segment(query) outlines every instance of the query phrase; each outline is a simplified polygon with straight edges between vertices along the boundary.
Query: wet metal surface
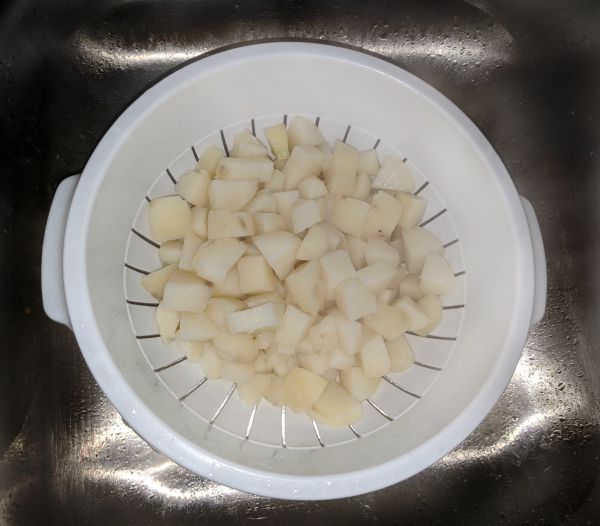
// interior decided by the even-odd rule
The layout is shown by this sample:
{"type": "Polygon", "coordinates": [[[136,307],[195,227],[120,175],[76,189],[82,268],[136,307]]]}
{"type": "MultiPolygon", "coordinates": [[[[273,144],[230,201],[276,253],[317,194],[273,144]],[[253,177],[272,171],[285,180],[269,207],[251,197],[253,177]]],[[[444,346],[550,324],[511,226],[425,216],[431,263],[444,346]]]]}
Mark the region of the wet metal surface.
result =
{"type": "Polygon", "coordinates": [[[599,277],[600,86],[600,4],[590,1],[356,2],[240,1],[96,2],[55,0],[46,2],[6,1],[0,7],[0,238],[0,318],[2,325],[0,360],[0,524],[236,524],[258,519],[263,524],[376,522],[406,524],[597,524],[600,513],[600,378],[599,277]],[[485,133],[507,166],[520,193],[531,200],[539,216],[548,258],[549,288],[546,320],[531,331],[521,362],[504,396],[481,426],[461,446],[421,474],[388,489],[352,499],[318,503],[276,501],[241,493],[195,476],[152,450],[123,423],[88,373],[72,333],[44,317],[39,290],[39,265],[44,224],[54,190],[64,176],[81,170],[102,133],[139,92],[180,63],[223,46],[251,40],[282,37],[322,39],[359,47],[385,56],[429,82],[460,106],[485,133]]]}

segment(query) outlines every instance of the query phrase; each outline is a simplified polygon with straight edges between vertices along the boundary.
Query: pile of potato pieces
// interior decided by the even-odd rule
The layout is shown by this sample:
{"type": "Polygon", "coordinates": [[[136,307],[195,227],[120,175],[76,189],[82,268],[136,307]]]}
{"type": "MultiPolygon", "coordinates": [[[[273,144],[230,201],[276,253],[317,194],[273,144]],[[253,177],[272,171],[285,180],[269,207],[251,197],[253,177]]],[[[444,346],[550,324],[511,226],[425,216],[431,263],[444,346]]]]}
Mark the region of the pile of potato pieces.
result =
{"type": "Polygon", "coordinates": [[[163,267],[141,278],[142,286],[159,301],[155,321],[163,342],[177,341],[189,359],[199,363],[208,379],[224,378],[236,383],[239,397],[251,406],[264,399],[297,412],[305,412],[318,422],[337,427],[349,425],[361,419],[361,402],[375,393],[384,374],[406,370],[415,360],[403,333],[429,334],[442,320],[442,297],[453,290],[455,278],[439,239],[418,225],[422,222],[427,200],[413,194],[415,184],[408,166],[395,156],[387,156],[380,165],[376,150],[361,151],[339,140],[331,150],[314,122],[296,116],[287,127],[282,124],[265,129],[270,150],[247,130],[236,135],[230,157],[215,145],[204,150],[194,170],[183,174],[174,186],[178,195],[154,199],[148,204],[152,239],[161,243],[158,254],[163,267]]]}

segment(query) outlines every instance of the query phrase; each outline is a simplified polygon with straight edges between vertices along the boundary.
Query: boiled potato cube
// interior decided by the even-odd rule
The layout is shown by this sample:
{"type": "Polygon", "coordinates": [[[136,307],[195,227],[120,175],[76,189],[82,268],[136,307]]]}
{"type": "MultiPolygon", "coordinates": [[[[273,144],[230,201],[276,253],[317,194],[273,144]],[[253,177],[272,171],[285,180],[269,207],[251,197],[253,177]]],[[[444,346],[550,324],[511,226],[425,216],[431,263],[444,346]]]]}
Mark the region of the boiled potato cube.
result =
{"type": "Polygon", "coordinates": [[[288,304],[286,308],[282,323],[275,333],[275,342],[279,345],[288,345],[294,347],[303,339],[312,323],[312,318],[292,305],[288,304]]]}
{"type": "Polygon", "coordinates": [[[265,304],[271,302],[275,303],[279,303],[283,302],[283,298],[276,291],[249,296],[244,300],[248,308],[253,307],[265,304]]]}
{"type": "Polygon", "coordinates": [[[268,401],[275,406],[284,406],[284,379],[272,373],[271,377],[271,381],[268,388],[263,392],[263,397],[268,401]]]}
{"type": "Polygon", "coordinates": [[[244,302],[234,298],[223,298],[213,297],[208,302],[205,312],[207,317],[216,327],[221,328],[225,326],[228,317],[230,313],[246,308],[244,302]]]}
{"type": "Polygon", "coordinates": [[[180,322],[179,312],[167,309],[161,304],[159,304],[155,313],[155,320],[160,337],[163,343],[168,344],[174,337],[180,322]]]}
{"type": "Polygon", "coordinates": [[[181,255],[181,251],[183,246],[183,240],[171,240],[161,244],[159,250],[159,259],[163,265],[167,265],[175,263],[178,263],[181,255]]]}
{"type": "Polygon", "coordinates": [[[312,121],[300,116],[295,116],[291,121],[288,127],[288,141],[291,148],[293,148],[298,145],[307,146],[315,146],[324,143],[325,141],[320,131],[312,121]]]}
{"type": "Polygon", "coordinates": [[[183,238],[191,228],[192,213],[186,201],[177,196],[168,196],[152,200],[148,205],[149,218],[152,236],[155,241],[162,242],[183,238]]]}
{"type": "Polygon", "coordinates": [[[285,282],[295,303],[305,312],[312,315],[317,315],[324,305],[325,301],[325,290],[322,278],[321,268],[317,260],[312,260],[299,266],[286,277],[285,282]]]}
{"type": "Polygon", "coordinates": [[[208,234],[207,226],[208,212],[208,208],[194,207],[192,210],[192,222],[191,227],[192,231],[197,237],[202,238],[207,238],[207,232],[208,234]]]}
{"type": "Polygon", "coordinates": [[[334,427],[344,427],[357,422],[362,417],[362,409],[360,403],[351,396],[341,385],[336,382],[329,382],[321,397],[316,401],[310,414],[318,422],[334,427]]]}
{"type": "MultiPolygon", "coordinates": [[[[265,350],[271,346],[275,341],[275,330],[262,330],[256,334],[255,339],[256,344],[257,348],[261,350],[265,350]]],[[[283,313],[284,306],[281,304],[281,312],[283,313]]]]}
{"type": "Polygon", "coordinates": [[[407,296],[403,296],[394,304],[394,308],[402,312],[406,323],[407,330],[412,331],[418,331],[427,325],[429,321],[428,317],[421,311],[413,300],[407,296]]]}
{"type": "Polygon", "coordinates": [[[354,355],[359,351],[362,334],[362,326],[359,322],[349,319],[340,312],[338,311],[333,314],[336,322],[337,337],[339,348],[346,353],[350,355],[354,355]]]}
{"type": "Polygon", "coordinates": [[[285,178],[284,173],[277,169],[274,169],[270,181],[265,184],[265,189],[271,192],[276,192],[283,191],[284,187],[285,178]]]}
{"type": "Polygon", "coordinates": [[[395,306],[390,306],[383,303],[379,303],[376,312],[366,317],[364,321],[365,325],[373,330],[387,340],[395,339],[396,338],[412,328],[405,316],[405,312],[395,306]]]}
{"type": "Polygon", "coordinates": [[[328,192],[326,187],[322,180],[314,176],[310,176],[301,181],[298,186],[298,190],[300,195],[303,199],[314,199],[325,196],[328,192]]]}
{"type": "Polygon", "coordinates": [[[391,365],[390,360],[385,343],[381,335],[377,334],[371,336],[365,340],[360,351],[360,358],[363,370],[366,376],[372,378],[378,378],[387,374],[391,371],[391,365]]]}
{"type": "Polygon", "coordinates": [[[175,192],[191,204],[204,207],[208,205],[208,189],[211,179],[210,174],[204,170],[198,171],[189,171],[185,173],[180,177],[175,186],[175,192]]]}
{"type": "Polygon", "coordinates": [[[272,367],[268,364],[265,352],[262,349],[257,355],[257,357],[254,362],[254,371],[259,374],[272,372],[272,367]]]}
{"type": "Polygon", "coordinates": [[[326,230],[319,225],[313,225],[308,230],[304,237],[296,255],[296,259],[305,261],[319,258],[330,250],[330,243],[329,236],[326,230]]]}
{"type": "Polygon", "coordinates": [[[422,270],[426,255],[432,253],[442,255],[444,254],[444,249],[440,240],[428,231],[420,227],[416,227],[402,231],[403,249],[406,265],[408,272],[412,274],[419,274],[422,270]]]}
{"type": "Polygon", "coordinates": [[[452,269],[446,260],[440,255],[436,253],[428,253],[425,257],[421,274],[420,287],[424,294],[447,295],[453,290],[455,286],[456,278],[452,269]]]}
{"type": "Polygon", "coordinates": [[[249,334],[242,333],[238,334],[234,334],[225,329],[219,329],[213,340],[213,344],[221,356],[227,361],[235,363],[244,363],[248,364],[253,362],[257,358],[258,350],[254,338],[249,334]]]}
{"type": "Polygon", "coordinates": [[[176,311],[185,311],[199,313],[203,312],[212,293],[212,288],[194,274],[187,272],[177,270],[172,272],[165,285],[162,303],[165,308],[176,311]]]}
{"type": "Polygon", "coordinates": [[[279,279],[283,280],[292,270],[296,259],[296,254],[301,243],[300,239],[292,233],[283,231],[275,231],[254,236],[253,242],[265,258],[279,279]]]}
{"type": "Polygon", "coordinates": [[[266,158],[266,149],[262,145],[258,145],[258,152],[250,152],[253,153],[259,153],[262,149],[263,155],[249,157],[233,157],[223,158],[220,163],[217,170],[217,178],[229,181],[251,181],[268,182],[271,178],[274,168],[273,163],[270,159],[266,158]],[[265,158],[259,158],[264,156],[265,158]]]}
{"type": "Polygon", "coordinates": [[[299,198],[299,192],[296,190],[290,190],[292,191],[276,192],[272,194],[275,200],[278,214],[281,214],[286,221],[287,224],[291,226],[292,208],[294,204],[299,198]]]}
{"type": "Polygon", "coordinates": [[[311,354],[304,354],[298,355],[298,361],[300,366],[318,375],[324,374],[329,368],[329,353],[313,353],[311,354]]]}
{"type": "Polygon", "coordinates": [[[201,313],[181,312],[180,317],[180,324],[179,339],[185,341],[198,341],[202,342],[211,340],[217,334],[217,328],[208,318],[205,313],[201,313]]]}
{"type": "Polygon", "coordinates": [[[274,328],[279,326],[282,321],[284,309],[284,305],[280,303],[265,303],[265,304],[244,310],[234,312],[229,315],[227,321],[227,327],[233,333],[253,333],[261,330],[274,328]]]}
{"type": "Polygon", "coordinates": [[[213,346],[208,341],[204,345],[204,350],[202,354],[197,360],[207,379],[216,379],[221,378],[223,367],[223,361],[213,346]]]}
{"type": "Polygon", "coordinates": [[[343,197],[333,203],[330,220],[340,231],[355,237],[361,236],[369,210],[369,204],[363,201],[349,197],[343,197]]]}
{"type": "Polygon", "coordinates": [[[370,176],[364,173],[358,173],[356,180],[356,183],[354,191],[352,195],[355,199],[359,199],[365,201],[367,200],[370,194],[372,186],[372,181],[370,176]]]}
{"type": "Polygon", "coordinates": [[[244,207],[244,211],[253,214],[257,212],[266,212],[273,213],[277,212],[276,202],[274,198],[269,191],[261,191],[256,194],[256,196],[244,207]]]}
{"type": "Polygon", "coordinates": [[[260,402],[262,395],[270,386],[272,374],[256,374],[248,380],[237,385],[237,392],[240,399],[249,405],[254,405],[260,402]]]}
{"type": "Polygon", "coordinates": [[[335,369],[342,371],[348,369],[352,367],[354,363],[354,358],[350,355],[338,348],[336,348],[328,353],[329,367],[335,369]]]}
{"type": "Polygon", "coordinates": [[[317,353],[322,352],[326,353],[332,351],[338,347],[337,330],[335,319],[333,315],[327,315],[321,319],[321,321],[310,328],[308,332],[308,337],[317,353]]]}
{"type": "Polygon", "coordinates": [[[237,237],[245,237],[255,235],[255,230],[253,218],[251,214],[244,212],[232,212],[228,210],[210,210],[208,213],[208,238],[212,240],[219,239],[237,237]]]}
{"type": "Polygon", "coordinates": [[[240,289],[243,294],[255,294],[272,291],[274,287],[276,278],[270,266],[262,255],[256,255],[254,256],[244,256],[238,261],[237,266],[240,283],[240,289]]]}
{"type": "Polygon", "coordinates": [[[243,294],[240,288],[240,280],[237,268],[235,265],[228,272],[225,280],[213,284],[213,296],[240,298],[243,294]]]}
{"type": "Polygon", "coordinates": [[[254,369],[253,364],[240,364],[234,363],[224,362],[222,372],[222,378],[229,380],[237,384],[247,382],[251,380],[254,376],[254,369]]]}
{"type": "Polygon", "coordinates": [[[400,296],[407,296],[416,301],[421,299],[424,295],[420,288],[420,280],[418,276],[413,274],[409,274],[400,282],[398,292],[400,296]]]}
{"type": "Polygon", "coordinates": [[[257,234],[263,234],[274,231],[287,229],[287,225],[286,221],[280,213],[274,213],[260,212],[254,214],[254,221],[257,234]]]}
{"type": "Polygon", "coordinates": [[[192,262],[196,253],[204,241],[199,238],[192,232],[188,232],[184,237],[181,255],[178,264],[178,269],[186,271],[193,271],[193,266],[192,262]]]}
{"type": "Polygon", "coordinates": [[[306,369],[299,367],[294,367],[285,378],[284,383],[284,397],[285,405],[296,411],[305,411],[312,408],[315,403],[323,393],[328,383],[324,378],[306,369]]]}
{"type": "Polygon", "coordinates": [[[357,277],[367,288],[371,293],[378,295],[392,284],[396,278],[398,272],[398,268],[385,261],[375,261],[375,262],[357,271],[357,277]]]}
{"type": "Polygon", "coordinates": [[[336,294],[336,303],[339,309],[344,315],[348,319],[353,321],[375,313],[377,309],[377,303],[376,298],[359,279],[349,279],[344,281],[337,287],[336,294]]]}
{"type": "Polygon", "coordinates": [[[413,192],[415,188],[414,180],[411,172],[407,165],[400,158],[393,156],[389,156],[384,159],[378,172],[373,182],[373,187],[389,190],[396,190],[406,192],[413,192]]]}
{"type": "Polygon", "coordinates": [[[279,169],[289,158],[289,147],[287,131],[284,124],[280,124],[274,126],[265,128],[264,132],[271,148],[271,150],[276,160],[276,164],[279,169]]]}
{"type": "Polygon", "coordinates": [[[197,275],[211,282],[221,282],[225,280],[227,274],[242,256],[245,252],[247,248],[245,243],[241,241],[233,239],[220,239],[218,240],[205,242],[197,251],[193,261],[194,269],[197,275]]]}
{"type": "Polygon", "coordinates": [[[339,378],[340,380],[340,384],[345,390],[349,392],[351,396],[360,402],[372,396],[377,390],[381,382],[381,378],[374,378],[366,376],[362,368],[358,367],[351,367],[341,372],[339,378]]]}
{"type": "Polygon", "coordinates": [[[424,297],[417,302],[417,306],[427,317],[429,321],[425,326],[420,329],[415,331],[418,335],[424,336],[429,334],[438,326],[442,319],[443,307],[441,300],[436,295],[429,295],[424,297]]]}
{"type": "Polygon", "coordinates": [[[291,212],[291,217],[292,231],[297,234],[318,223],[322,220],[322,215],[319,206],[316,201],[312,200],[298,199],[293,204],[291,212]]]}
{"type": "Polygon", "coordinates": [[[143,288],[150,294],[158,300],[162,300],[165,286],[169,278],[174,271],[177,270],[177,264],[170,264],[160,269],[143,276],[140,281],[143,288]]]}
{"type": "Polygon", "coordinates": [[[377,154],[374,149],[371,149],[360,152],[358,156],[357,172],[360,174],[365,174],[369,176],[375,176],[379,172],[380,166],[377,154]]]}
{"type": "Polygon", "coordinates": [[[240,181],[218,180],[212,180],[208,189],[210,207],[213,209],[223,209],[233,211],[240,211],[252,200],[258,189],[258,183],[255,181],[240,181]]]}
{"type": "Polygon", "coordinates": [[[324,177],[331,194],[352,196],[355,190],[358,159],[358,151],[353,147],[338,140],[334,147],[333,154],[331,160],[324,171],[324,177]]]}
{"type": "Polygon", "coordinates": [[[359,237],[347,236],[348,250],[350,258],[353,264],[356,269],[360,269],[365,266],[365,256],[366,242],[359,237]]]}
{"type": "Polygon", "coordinates": [[[387,348],[391,366],[391,372],[398,373],[404,371],[415,362],[415,357],[413,352],[404,336],[399,336],[398,338],[386,342],[386,346],[387,348]]]}
{"type": "Polygon", "coordinates": [[[323,154],[323,160],[322,171],[324,171],[329,163],[331,159],[333,151],[327,143],[323,143],[316,146],[323,154]]]}
{"type": "Polygon", "coordinates": [[[250,130],[246,129],[234,135],[233,144],[231,151],[231,156],[235,158],[266,158],[268,154],[267,150],[260,140],[255,137],[250,130]]]}
{"type": "Polygon", "coordinates": [[[427,201],[421,197],[411,193],[399,192],[397,196],[402,205],[402,214],[399,222],[399,226],[405,229],[409,229],[418,225],[423,221],[423,217],[427,206],[427,201]]]}
{"type": "Polygon", "coordinates": [[[319,258],[326,290],[326,299],[335,300],[336,289],[339,284],[348,279],[355,277],[356,272],[348,255],[344,250],[339,250],[329,253],[319,258]]]}
{"type": "Polygon", "coordinates": [[[378,239],[372,239],[367,242],[365,249],[365,260],[368,266],[369,265],[378,261],[384,261],[396,267],[400,264],[400,256],[398,252],[385,241],[378,239]]]}
{"type": "Polygon", "coordinates": [[[324,157],[322,152],[313,146],[295,146],[292,151],[290,157],[283,167],[282,171],[284,175],[284,190],[291,190],[296,189],[303,180],[309,177],[318,176],[321,171],[324,157]]]}
{"type": "Polygon", "coordinates": [[[324,222],[318,225],[327,233],[329,238],[330,248],[331,251],[334,251],[339,248],[343,248],[339,245],[343,242],[345,235],[336,227],[328,222],[324,222]]]}
{"type": "Polygon", "coordinates": [[[212,176],[216,175],[217,168],[220,162],[225,156],[224,151],[214,145],[207,148],[200,157],[196,165],[195,169],[196,171],[205,170],[212,176]]]}
{"type": "Polygon", "coordinates": [[[363,238],[367,239],[380,238],[389,238],[393,232],[401,217],[402,207],[401,203],[394,197],[384,191],[378,191],[371,199],[371,207],[368,214],[363,231],[363,238]]]}

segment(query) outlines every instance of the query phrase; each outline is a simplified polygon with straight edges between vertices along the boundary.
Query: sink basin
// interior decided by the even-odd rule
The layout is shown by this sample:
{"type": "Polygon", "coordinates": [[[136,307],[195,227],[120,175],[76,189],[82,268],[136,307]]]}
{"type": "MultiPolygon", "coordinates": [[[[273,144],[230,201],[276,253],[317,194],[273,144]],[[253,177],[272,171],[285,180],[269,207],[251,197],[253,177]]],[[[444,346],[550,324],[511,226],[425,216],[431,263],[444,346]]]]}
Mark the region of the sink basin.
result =
{"type": "Polygon", "coordinates": [[[401,3],[230,1],[101,2],[56,0],[42,3],[7,1],[0,10],[0,84],[1,146],[0,234],[5,250],[0,253],[2,346],[0,357],[0,524],[55,523],[59,521],[102,525],[116,516],[126,524],[164,522],[224,524],[261,519],[273,523],[302,523],[309,516],[336,524],[350,521],[441,524],[595,524],[600,513],[600,374],[599,281],[594,264],[600,261],[600,209],[597,204],[600,181],[600,5],[533,1],[522,7],[507,1],[410,1],[401,3]],[[426,471],[390,488],[352,499],[323,502],[283,502],[246,494],[198,477],[154,451],[125,424],[91,378],[71,332],[47,319],[42,310],[39,284],[41,243],[50,200],[60,180],[81,170],[100,137],[119,114],[145,88],[182,63],[222,47],[248,41],[289,38],[332,41],[382,55],[433,85],[458,105],[483,131],[504,161],[519,192],[533,203],[540,221],[548,262],[548,305],[545,319],[532,329],[517,370],[505,394],[489,416],[465,442],[426,471]]]}

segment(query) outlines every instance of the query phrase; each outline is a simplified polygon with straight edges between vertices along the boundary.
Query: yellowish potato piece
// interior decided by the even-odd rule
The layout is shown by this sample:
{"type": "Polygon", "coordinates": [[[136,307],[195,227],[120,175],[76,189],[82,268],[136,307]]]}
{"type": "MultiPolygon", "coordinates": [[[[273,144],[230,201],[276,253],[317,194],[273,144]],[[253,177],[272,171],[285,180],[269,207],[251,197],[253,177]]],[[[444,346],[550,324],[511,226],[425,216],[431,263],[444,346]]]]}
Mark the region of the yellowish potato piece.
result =
{"type": "Polygon", "coordinates": [[[277,167],[281,167],[289,159],[289,147],[287,131],[284,124],[280,124],[274,126],[265,128],[264,131],[266,137],[269,143],[272,152],[275,157],[277,167]]]}
{"type": "Polygon", "coordinates": [[[361,151],[358,156],[358,160],[357,171],[360,174],[365,174],[369,176],[374,176],[378,173],[380,166],[377,154],[373,148],[369,150],[361,151]]]}
{"type": "Polygon", "coordinates": [[[371,206],[363,230],[362,237],[366,240],[377,238],[383,238],[387,239],[391,236],[399,221],[401,216],[402,206],[398,200],[384,191],[378,191],[371,199],[371,206]]]}
{"type": "Polygon", "coordinates": [[[427,317],[429,321],[425,326],[420,329],[415,331],[418,335],[424,336],[429,334],[441,323],[443,312],[443,306],[439,297],[434,295],[429,295],[422,298],[417,302],[417,306],[427,317]]]}
{"type": "Polygon", "coordinates": [[[334,427],[344,427],[356,423],[362,417],[362,409],[360,403],[353,398],[341,385],[336,382],[328,382],[327,386],[320,398],[316,401],[310,414],[317,422],[334,427]]]}
{"type": "Polygon", "coordinates": [[[270,386],[272,375],[267,373],[260,374],[256,374],[246,381],[237,384],[237,392],[240,399],[248,405],[254,405],[259,403],[263,394],[270,386]]]}
{"type": "Polygon", "coordinates": [[[315,403],[323,393],[328,383],[324,378],[306,369],[299,367],[294,367],[285,378],[284,383],[284,397],[285,405],[296,411],[305,411],[311,409],[315,403]]]}
{"type": "Polygon", "coordinates": [[[296,259],[305,261],[319,258],[330,250],[330,242],[328,233],[322,226],[317,224],[310,227],[304,237],[296,255],[296,259]]]}
{"type": "Polygon", "coordinates": [[[282,323],[275,333],[275,342],[279,345],[286,345],[294,347],[303,339],[312,323],[312,318],[289,303],[286,307],[282,323]]]}
{"type": "Polygon", "coordinates": [[[331,194],[352,196],[355,189],[358,158],[358,151],[353,147],[338,140],[334,147],[333,154],[331,160],[324,171],[324,177],[331,194]]]}
{"type": "Polygon", "coordinates": [[[164,308],[162,304],[159,304],[155,312],[155,320],[160,337],[163,343],[168,344],[175,336],[180,320],[179,312],[164,308]]]}
{"type": "Polygon", "coordinates": [[[299,116],[295,116],[291,121],[288,127],[288,141],[291,148],[293,148],[298,145],[307,146],[315,146],[324,143],[325,141],[320,131],[314,122],[304,117],[299,116]]]}
{"type": "Polygon", "coordinates": [[[342,371],[341,371],[339,376],[340,384],[354,398],[360,402],[372,396],[377,390],[381,382],[381,378],[373,378],[366,376],[362,368],[358,367],[351,367],[342,371]]]}
{"type": "Polygon", "coordinates": [[[253,214],[259,212],[268,212],[273,213],[277,212],[276,201],[269,191],[261,191],[256,194],[256,196],[244,207],[244,211],[253,214]]]}
{"type": "Polygon", "coordinates": [[[436,253],[428,253],[425,257],[420,280],[420,288],[424,294],[430,295],[431,294],[444,296],[449,294],[454,289],[456,280],[453,270],[445,259],[440,255],[436,253]]]}
{"type": "Polygon", "coordinates": [[[397,276],[398,268],[388,262],[382,261],[376,261],[357,271],[356,276],[367,288],[371,292],[376,295],[380,294],[384,290],[389,287],[393,283],[397,276]]]}
{"type": "Polygon", "coordinates": [[[254,236],[253,242],[265,258],[280,280],[283,280],[292,270],[296,259],[295,257],[301,243],[300,239],[292,233],[283,231],[275,231],[254,236]]]}
{"type": "Polygon", "coordinates": [[[414,180],[411,172],[407,165],[400,158],[393,156],[389,156],[384,159],[378,172],[373,182],[373,187],[389,190],[394,190],[406,192],[413,192],[415,188],[414,180]]]}
{"type": "Polygon", "coordinates": [[[427,204],[427,201],[423,198],[412,193],[398,192],[397,196],[402,205],[402,214],[399,223],[399,227],[406,229],[412,228],[422,223],[427,204]]]}
{"type": "MultiPolygon", "coordinates": [[[[265,350],[271,346],[275,341],[275,330],[271,329],[272,330],[263,330],[257,333],[255,337],[256,347],[261,350],[265,350]]],[[[284,307],[282,304],[282,313],[284,307]]]]}
{"type": "Polygon", "coordinates": [[[173,263],[155,271],[143,276],[140,281],[143,288],[151,295],[158,300],[162,299],[165,286],[172,273],[177,270],[177,264],[173,263]]]}
{"type": "Polygon", "coordinates": [[[180,317],[180,322],[179,339],[183,341],[198,341],[202,342],[211,340],[217,334],[217,328],[208,318],[205,313],[201,313],[181,312],[180,317]]]}
{"type": "Polygon", "coordinates": [[[239,384],[250,381],[254,376],[254,369],[253,364],[240,364],[234,363],[224,362],[223,366],[222,377],[236,384],[239,384]]]}
{"type": "Polygon", "coordinates": [[[243,294],[240,288],[240,280],[237,268],[235,265],[228,272],[225,280],[213,284],[213,296],[220,297],[229,297],[238,298],[242,296],[243,294]]]}
{"type": "Polygon", "coordinates": [[[268,373],[272,372],[272,367],[268,364],[265,352],[262,350],[260,350],[257,355],[257,357],[254,362],[254,369],[255,373],[259,374],[268,373]]]}
{"type": "Polygon", "coordinates": [[[276,192],[283,191],[284,187],[285,177],[283,173],[278,169],[274,169],[272,176],[270,181],[265,184],[265,189],[271,192],[276,192]]]}
{"type": "Polygon", "coordinates": [[[211,176],[207,171],[203,170],[195,171],[196,170],[186,172],[180,177],[175,186],[175,191],[188,202],[196,206],[200,206],[204,207],[208,205],[208,188],[211,180],[211,176]]]}
{"type": "Polygon", "coordinates": [[[398,373],[404,371],[415,362],[415,357],[413,352],[405,337],[402,335],[395,339],[386,342],[386,346],[390,360],[391,368],[391,372],[398,373]]]}
{"type": "Polygon", "coordinates": [[[320,257],[319,260],[326,289],[326,299],[331,300],[335,299],[335,294],[337,286],[344,281],[355,277],[356,272],[346,251],[342,250],[337,250],[320,257]]]}
{"type": "Polygon", "coordinates": [[[315,176],[310,176],[301,181],[298,186],[298,190],[300,195],[303,199],[314,199],[325,196],[328,192],[326,187],[322,180],[315,176]]]}
{"type": "Polygon", "coordinates": [[[333,315],[328,315],[319,320],[321,321],[311,327],[308,332],[308,336],[316,353],[327,353],[334,350],[338,347],[337,330],[335,319],[333,315]]]}
{"type": "Polygon", "coordinates": [[[394,306],[390,306],[383,303],[378,303],[377,310],[374,314],[367,316],[364,321],[365,325],[373,330],[387,340],[395,339],[396,338],[412,328],[407,319],[404,311],[394,306]]]}
{"type": "MultiPolygon", "coordinates": [[[[258,155],[258,157],[238,157],[240,156],[223,158],[220,163],[217,170],[217,178],[222,180],[233,181],[256,181],[264,183],[270,180],[273,172],[274,166],[272,161],[266,157],[267,153],[263,145],[258,145],[258,152],[245,152],[256,154],[262,151],[264,155],[258,155]]],[[[256,145],[251,147],[253,149],[256,145]]]]}
{"type": "Polygon", "coordinates": [[[291,191],[275,192],[272,195],[276,203],[277,211],[285,220],[288,225],[291,226],[292,208],[294,204],[299,198],[299,192],[296,190],[289,190],[291,191]]]}
{"type": "Polygon", "coordinates": [[[317,260],[312,260],[299,266],[286,277],[285,282],[295,303],[305,312],[312,315],[317,315],[324,305],[325,301],[325,288],[323,284],[322,277],[321,268],[317,260]]]}
{"type": "Polygon", "coordinates": [[[367,242],[365,249],[365,260],[368,265],[378,261],[384,261],[396,267],[400,264],[400,256],[396,250],[386,242],[380,239],[372,239],[367,242]]]}
{"type": "Polygon", "coordinates": [[[241,181],[219,180],[214,180],[210,183],[208,192],[209,198],[210,208],[215,209],[223,209],[233,211],[240,211],[252,200],[258,189],[258,183],[255,181],[241,181]]]}
{"type": "Polygon", "coordinates": [[[279,407],[284,405],[284,379],[274,374],[271,374],[271,381],[268,388],[263,392],[263,397],[268,401],[275,406],[279,407]]]}
{"type": "Polygon", "coordinates": [[[358,321],[350,320],[340,312],[338,311],[333,313],[335,319],[338,345],[341,350],[350,355],[354,355],[359,351],[362,337],[362,325],[358,321]]]}
{"type": "Polygon", "coordinates": [[[192,212],[187,202],[178,196],[168,196],[154,199],[148,204],[149,220],[153,239],[158,242],[168,241],[183,238],[191,228],[192,212]]]}
{"type": "Polygon", "coordinates": [[[257,358],[258,350],[254,338],[249,334],[242,333],[238,334],[234,334],[225,329],[219,329],[213,340],[213,344],[221,356],[227,361],[235,363],[251,363],[257,358]]]}
{"type": "Polygon", "coordinates": [[[369,198],[372,186],[372,181],[370,176],[364,173],[358,173],[356,180],[356,183],[354,191],[352,195],[355,199],[359,199],[365,201],[369,198]]]}
{"type": "Polygon", "coordinates": [[[314,353],[310,354],[302,354],[298,355],[298,361],[300,366],[318,375],[323,375],[329,368],[329,357],[328,353],[314,353]]]}
{"type": "Polygon", "coordinates": [[[377,334],[367,338],[363,344],[360,353],[360,357],[362,368],[366,376],[372,378],[378,378],[387,374],[391,371],[391,364],[385,343],[381,335],[377,334]]]}
{"type": "Polygon", "coordinates": [[[292,206],[291,218],[292,231],[297,234],[318,223],[323,219],[318,203],[313,200],[297,199],[292,206]]]}
{"type": "Polygon", "coordinates": [[[429,321],[428,317],[420,310],[415,302],[407,296],[403,296],[398,301],[394,303],[394,308],[402,312],[406,323],[407,330],[412,331],[417,331],[425,327],[429,321]]]}
{"type": "Polygon", "coordinates": [[[192,232],[188,232],[184,238],[181,254],[178,264],[178,269],[186,271],[193,271],[193,259],[196,253],[204,241],[200,238],[199,238],[192,232]]]}
{"type": "Polygon", "coordinates": [[[301,182],[309,177],[318,176],[321,171],[324,157],[322,152],[313,146],[295,146],[292,151],[290,157],[283,167],[282,172],[284,175],[284,190],[291,190],[296,189],[301,182]]]}
{"type": "Polygon", "coordinates": [[[403,251],[407,269],[410,274],[420,274],[422,270],[427,254],[432,253],[442,255],[444,254],[444,248],[441,241],[432,234],[423,228],[419,227],[408,229],[402,231],[403,247],[403,251]]]}
{"type": "Polygon", "coordinates": [[[283,317],[284,305],[280,303],[265,303],[265,304],[247,309],[234,312],[229,315],[227,321],[227,327],[233,333],[252,333],[263,330],[276,328],[281,324],[283,317]]]}
{"type": "Polygon", "coordinates": [[[194,269],[197,275],[211,282],[221,282],[225,280],[227,274],[242,256],[245,252],[247,248],[244,242],[234,239],[220,239],[218,240],[205,242],[197,251],[193,261],[194,269]]]}
{"type": "Polygon", "coordinates": [[[194,274],[178,270],[171,273],[164,287],[164,293],[162,301],[163,307],[175,311],[183,311],[199,313],[203,312],[212,293],[212,288],[194,274]]]}
{"type": "Polygon", "coordinates": [[[367,216],[369,212],[369,204],[364,201],[350,197],[343,197],[333,203],[330,220],[340,231],[353,236],[358,237],[362,234],[367,216]]]}
{"type": "Polygon", "coordinates": [[[159,259],[163,265],[167,265],[175,263],[179,261],[183,244],[183,240],[171,240],[161,244],[159,250],[159,259]]]}
{"type": "Polygon", "coordinates": [[[230,313],[246,308],[246,304],[238,299],[223,297],[213,297],[208,301],[205,313],[207,317],[216,327],[221,328],[225,326],[228,317],[230,313]]]}
{"type": "Polygon", "coordinates": [[[192,210],[192,221],[191,228],[193,233],[197,236],[204,239],[207,238],[208,231],[207,228],[208,208],[194,207],[192,210]]]}
{"type": "Polygon", "coordinates": [[[256,255],[254,256],[245,256],[240,259],[237,264],[237,268],[239,276],[240,289],[243,294],[253,294],[264,293],[272,291],[275,285],[276,278],[270,266],[262,255],[256,255]]]}
{"type": "Polygon", "coordinates": [[[274,231],[280,230],[284,230],[288,227],[286,221],[280,213],[274,213],[260,212],[254,214],[254,221],[257,234],[263,234],[274,231]]]}
{"type": "Polygon", "coordinates": [[[205,170],[212,176],[216,175],[217,168],[220,162],[225,156],[223,150],[214,145],[209,147],[203,152],[198,161],[195,167],[195,171],[205,170]]]}
{"type": "Polygon", "coordinates": [[[336,290],[336,305],[346,318],[353,321],[375,313],[377,309],[377,301],[375,296],[360,280],[355,278],[346,280],[339,285],[336,290]]]}

